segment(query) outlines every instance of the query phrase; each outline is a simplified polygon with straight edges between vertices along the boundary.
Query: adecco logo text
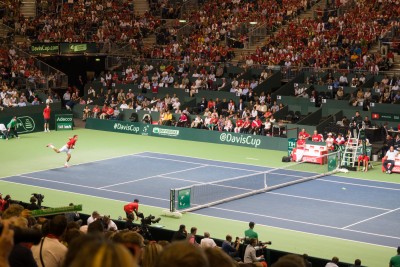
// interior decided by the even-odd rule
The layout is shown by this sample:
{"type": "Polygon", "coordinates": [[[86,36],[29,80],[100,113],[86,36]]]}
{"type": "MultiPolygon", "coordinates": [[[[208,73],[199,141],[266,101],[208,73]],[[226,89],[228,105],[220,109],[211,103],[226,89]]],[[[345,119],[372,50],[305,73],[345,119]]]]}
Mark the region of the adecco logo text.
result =
{"type": "Polygon", "coordinates": [[[17,132],[20,133],[26,133],[33,132],[35,129],[35,122],[32,117],[27,116],[23,116],[21,117],[17,117],[17,132]]]}
{"type": "Polygon", "coordinates": [[[72,122],[72,117],[58,117],[57,120],[57,122],[72,122]]]}

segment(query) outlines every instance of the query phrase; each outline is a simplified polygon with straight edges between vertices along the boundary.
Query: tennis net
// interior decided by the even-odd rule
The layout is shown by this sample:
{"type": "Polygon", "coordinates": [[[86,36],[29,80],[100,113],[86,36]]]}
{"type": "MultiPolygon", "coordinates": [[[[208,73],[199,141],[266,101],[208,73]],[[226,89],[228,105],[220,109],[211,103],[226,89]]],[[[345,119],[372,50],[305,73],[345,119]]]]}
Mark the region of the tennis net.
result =
{"type": "Polygon", "coordinates": [[[287,165],[281,168],[277,168],[262,172],[254,172],[250,174],[211,182],[191,185],[186,187],[176,188],[170,190],[170,212],[178,211],[187,212],[196,210],[243,198],[257,194],[275,190],[284,187],[312,180],[338,172],[339,162],[339,152],[333,152],[323,156],[313,158],[312,162],[318,162],[313,164],[305,161],[295,162],[291,162],[287,165]]]}

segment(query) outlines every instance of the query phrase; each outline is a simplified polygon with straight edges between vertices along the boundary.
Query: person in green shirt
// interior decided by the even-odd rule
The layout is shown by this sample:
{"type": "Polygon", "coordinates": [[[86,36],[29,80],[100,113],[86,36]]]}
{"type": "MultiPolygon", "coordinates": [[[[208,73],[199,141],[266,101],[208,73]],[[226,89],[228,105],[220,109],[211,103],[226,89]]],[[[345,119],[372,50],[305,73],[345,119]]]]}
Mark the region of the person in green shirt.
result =
{"type": "Polygon", "coordinates": [[[393,256],[390,260],[389,267],[400,267],[400,247],[398,247],[397,250],[397,255],[393,256]]]}
{"type": "Polygon", "coordinates": [[[15,137],[19,138],[17,131],[17,119],[15,115],[7,125],[8,132],[7,135],[6,139],[8,140],[8,136],[10,135],[11,132],[15,137]]]}
{"type": "Polygon", "coordinates": [[[250,222],[249,225],[249,229],[244,232],[245,236],[245,239],[248,240],[252,238],[256,239],[258,244],[258,234],[253,230],[255,225],[255,223],[254,222],[250,222]]]}

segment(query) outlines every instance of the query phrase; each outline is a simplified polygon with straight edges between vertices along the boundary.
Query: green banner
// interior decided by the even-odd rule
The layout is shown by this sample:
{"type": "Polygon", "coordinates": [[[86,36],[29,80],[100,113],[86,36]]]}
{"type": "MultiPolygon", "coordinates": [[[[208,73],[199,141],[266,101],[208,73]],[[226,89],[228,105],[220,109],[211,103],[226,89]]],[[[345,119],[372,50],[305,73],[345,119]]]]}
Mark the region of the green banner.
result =
{"type": "Polygon", "coordinates": [[[94,43],[60,43],[60,54],[74,54],[93,53],[98,53],[98,49],[96,44],[94,43]]]}
{"type": "Polygon", "coordinates": [[[178,190],[178,209],[185,209],[190,207],[191,205],[191,200],[190,202],[191,196],[191,190],[189,187],[188,189],[178,190]]]}
{"type": "Polygon", "coordinates": [[[55,117],[55,123],[56,127],[55,127],[57,131],[68,130],[73,130],[73,114],[56,114],[55,117]]]}
{"type": "Polygon", "coordinates": [[[33,217],[37,217],[53,215],[61,214],[69,212],[82,211],[82,205],[73,205],[75,206],[59,207],[55,208],[51,208],[36,210],[31,211],[33,217]]]}
{"type": "Polygon", "coordinates": [[[297,139],[295,138],[288,138],[288,156],[291,156],[293,149],[296,148],[297,143],[297,139]]]}
{"type": "Polygon", "coordinates": [[[133,122],[109,120],[104,120],[89,118],[86,122],[86,128],[90,129],[135,134],[169,138],[174,138],[184,140],[205,142],[241,146],[252,148],[271,149],[275,150],[286,151],[288,147],[287,139],[278,137],[269,137],[257,135],[243,134],[228,132],[211,131],[189,128],[145,124],[137,122],[133,122]]]}
{"type": "Polygon", "coordinates": [[[400,115],[398,114],[388,113],[376,112],[372,112],[371,115],[371,119],[374,120],[389,121],[396,122],[400,122],[400,115]]]}
{"type": "Polygon", "coordinates": [[[33,43],[30,48],[31,54],[59,54],[59,44],[57,43],[33,43]]]}
{"type": "Polygon", "coordinates": [[[329,172],[335,170],[337,166],[337,162],[338,160],[337,155],[339,154],[335,153],[333,154],[328,154],[328,170],[329,172]]]}

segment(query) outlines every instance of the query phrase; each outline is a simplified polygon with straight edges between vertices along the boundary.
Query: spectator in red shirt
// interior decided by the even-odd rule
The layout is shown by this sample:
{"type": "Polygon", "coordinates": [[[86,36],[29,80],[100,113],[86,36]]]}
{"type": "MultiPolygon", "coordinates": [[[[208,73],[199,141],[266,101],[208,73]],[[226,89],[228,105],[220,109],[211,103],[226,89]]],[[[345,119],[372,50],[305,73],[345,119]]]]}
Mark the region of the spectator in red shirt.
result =
{"type": "Polygon", "coordinates": [[[323,142],[324,140],[322,134],[320,134],[316,131],[318,130],[315,130],[313,135],[312,136],[312,141],[315,142],[323,142]]]}
{"type": "Polygon", "coordinates": [[[97,104],[92,110],[93,117],[96,118],[98,117],[100,112],[102,111],[100,109],[97,104]]]}
{"type": "Polygon", "coordinates": [[[299,140],[301,138],[305,140],[309,138],[310,136],[310,134],[306,132],[307,131],[303,128],[299,134],[298,136],[299,140]]]}

